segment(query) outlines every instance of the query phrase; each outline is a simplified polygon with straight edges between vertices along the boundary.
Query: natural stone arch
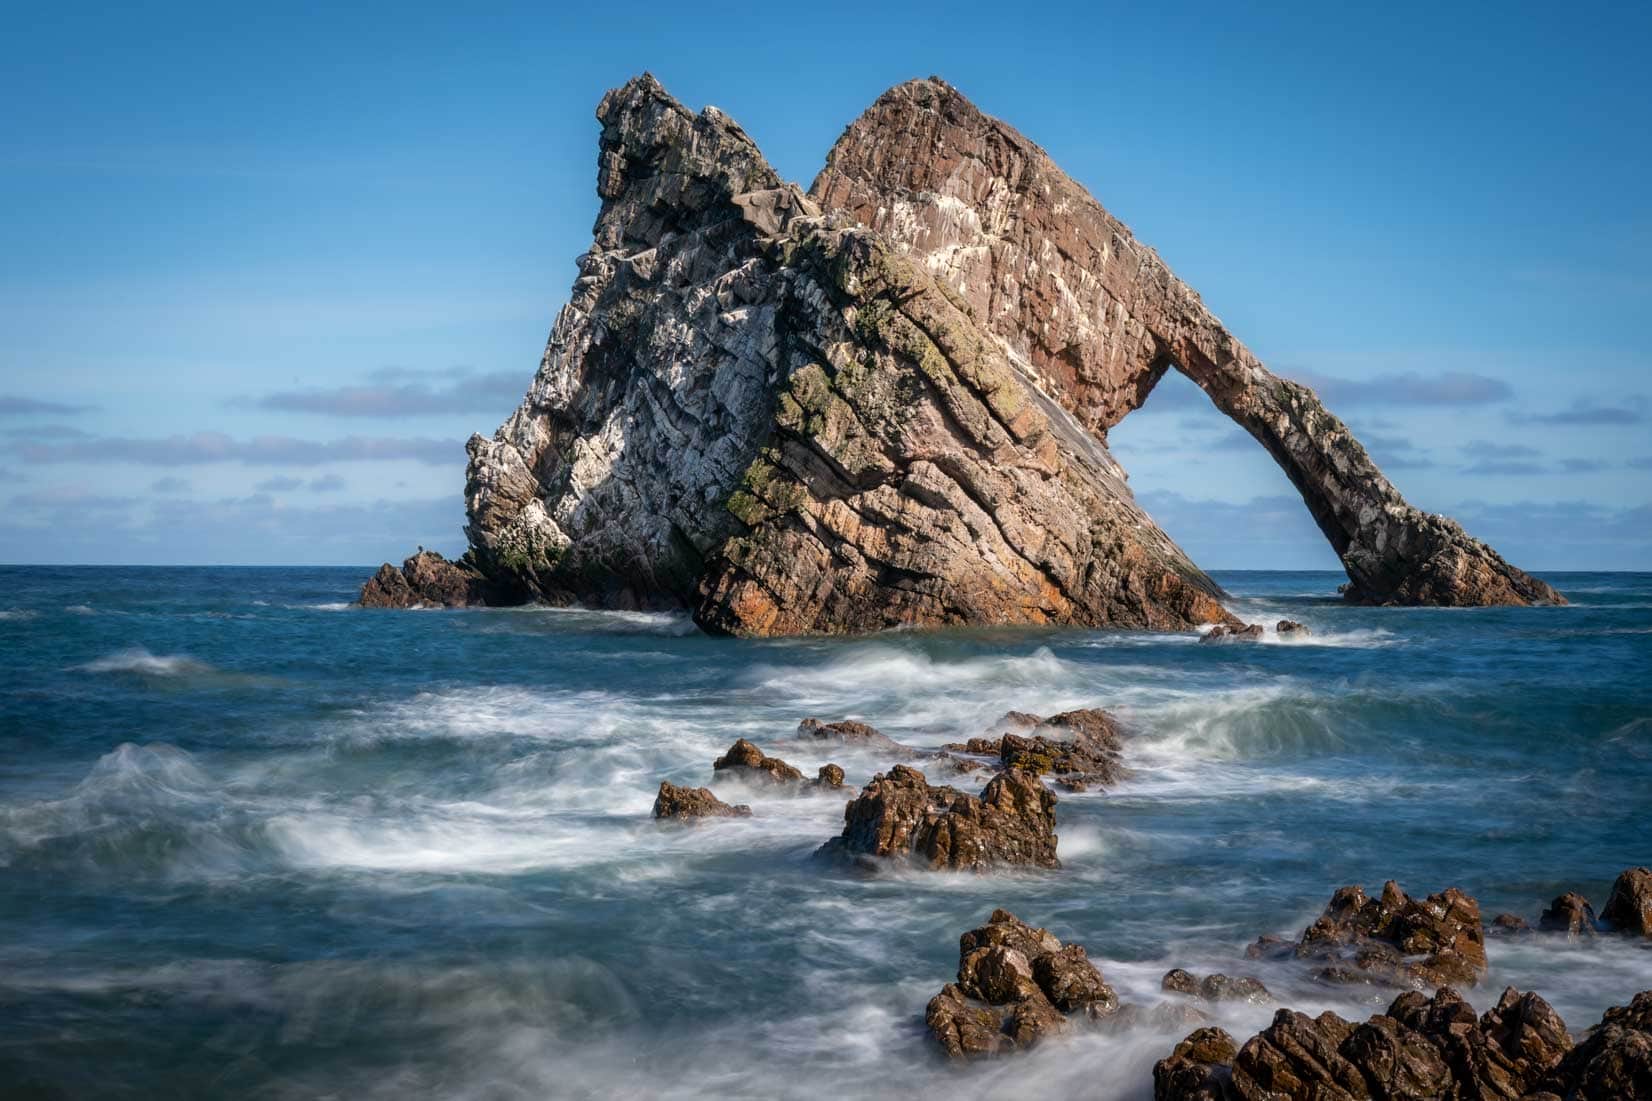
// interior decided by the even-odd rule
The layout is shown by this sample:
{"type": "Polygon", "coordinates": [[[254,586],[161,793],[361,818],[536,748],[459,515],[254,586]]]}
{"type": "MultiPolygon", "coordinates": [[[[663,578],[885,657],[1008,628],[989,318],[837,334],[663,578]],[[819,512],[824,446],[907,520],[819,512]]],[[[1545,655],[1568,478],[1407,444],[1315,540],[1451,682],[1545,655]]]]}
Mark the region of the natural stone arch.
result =
{"type": "Polygon", "coordinates": [[[934,78],[904,83],[884,94],[840,137],[809,194],[826,208],[844,210],[920,260],[1043,388],[1099,436],[1140,405],[1172,364],[1200,386],[1218,408],[1258,441],[1293,482],[1350,576],[1349,598],[1370,603],[1459,605],[1565,603],[1555,589],[1512,566],[1450,519],[1407,504],[1342,422],[1306,387],[1270,373],[1158,256],[1014,128],[983,114],[946,83],[934,78]]]}

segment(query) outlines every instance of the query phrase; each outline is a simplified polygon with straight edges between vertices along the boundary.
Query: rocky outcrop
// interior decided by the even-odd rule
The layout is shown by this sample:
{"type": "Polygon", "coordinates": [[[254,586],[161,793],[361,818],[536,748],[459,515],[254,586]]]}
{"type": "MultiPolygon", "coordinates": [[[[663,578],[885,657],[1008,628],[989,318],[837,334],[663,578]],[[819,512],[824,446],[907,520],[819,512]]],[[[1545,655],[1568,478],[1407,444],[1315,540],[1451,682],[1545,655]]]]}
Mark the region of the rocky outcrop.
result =
{"type": "Polygon", "coordinates": [[[1239,642],[1253,642],[1263,639],[1264,629],[1260,624],[1240,625],[1232,625],[1218,624],[1202,635],[1199,641],[1203,644],[1223,644],[1239,642]]]}
{"type": "Polygon", "coordinates": [[[1593,908],[1585,897],[1575,892],[1568,892],[1556,898],[1541,914],[1538,923],[1538,930],[1546,932],[1560,932],[1573,939],[1594,936],[1597,932],[1597,920],[1593,908]]]}
{"type": "Polygon", "coordinates": [[[1246,976],[1230,976],[1218,973],[1201,978],[1183,969],[1178,968],[1167,972],[1161,981],[1161,989],[1211,1002],[1228,1001],[1240,1001],[1255,1004],[1265,1004],[1275,1000],[1260,980],[1246,976]]]}
{"type": "Polygon", "coordinates": [[[1047,775],[1059,786],[1068,791],[1083,791],[1092,786],[1115,784],[1126,772],[1121,759],[1121,736],[1117,721],[1101,709],[1080,709],[1043,719],[1029,713],[1011,712],[998,721],[997,728],[1009,728],[996,737],[985,737],[943,746],[945,750],[995,758],[1000,768],[1017,769],[1036,775],[1047,775]]]}
{"type": "Polygon", "coordinates": [[[776,785],[801,783],[804,778],[800,770],[780,759],[766,755],[753,743],[743,738],[736,741],[725,754],[713,762],[714,771],[751,783],[776,785]]]}
{"type": "Polygon", "coordinates": [[[489,586],[485,578],[466,562],[451,562],[438,553],[420,548],[419,552],[405,560],[400,570],[386,562],[364,586],[359,598],[360,606],[382,608],[453,607],[482,603],[489,586]]]}
{"type": "Polygon", "coordinates": [[[898,755],[909,755],[912,750],[867,724],[852,720],[824,722],[814,718],[806,718],[799,723],[797,735],[800,740],[826,742],[852,747],[872,748],[898,755]]]}
{"type": "Polygon", "coordinates": [[[1277,622],[1275,629],[1277,634],[1283,636],[1308,637],[1312,633],[1305,625],[1297,621],[1287,619],[1283,619],[1277,622]]]}
{"type": "Polygon", "coordinates": [[[471,439],[467,529],[478,566],[527,598],[621,606],[689,606],[703,629],[737,635],[865,632],[898,625],[1033,623],[1173,629],[1225,619],[1216,588],[1138,508],[1106,450],[1041,395],[945,290],[868,228],[826,217],[796,188],[783,183],[735,122],[713,108],[694,115],[644,76],[603,98],[596,237],[523,405],[491,440],[471,439]]]}
{"type": "Polygon", "coordinates": [[[819,855],[861,861],[883,858],[911,859],[928,868],[979,871],[1006,865],[1058,866],[1054,808],[1057,798],[1036,777],[1012,768],[994,777],[977,797],[946,786],[931,786],[921,772],[906,765],[898,765],[875,777],[845,809],[845,827],[841,835],[822,846],[819,855]]]}
{"type": "Polygon", "coordinates": [[[1625,870],[1615,881],[1610,896],[1600,915],[1602,921],[1614,932],[1652,939],[1652,868],[1636,867],[1625,870]]]}
{"type": "Polygon", "coordinates": [[[708,818],[749,817],[753,814],[750,806],[742,804],[731,805],[723,801],[707,788],[681,787],[662,781],[653,809],[654,819],[693,820],[708,818]]]}
{"type": "Polygon", "coordinates": [[[1272,375],[1159,258],[1020,132],[983,114],[946,83],[933,78],[905,83],[886,93],[840,137],[809,194],[826,209],[840,209],[881,232],[959,299],[968,315],[986,327],[1006,354],[1098,437],[1142,403],[1170,366],[1182,371],[1271,455],[1291,480],[1350,575],[1349,599],[1367,603],[1478,605],[1565,602],[1551,587],[1515,568],[1448,518],[1425,513],[1406,503],[1343,424],[1304,386],[1272,375]]]}
{"type": "Polygon", "coordinates": [[[961,935],[957,981],[946,985],[928,1004],[924,1018],[932,1038],[950,1058],[962,1059],[1001,1054],[1034,1046],[1045,1039],[1071,1030],[1070,1013],[1093,1019],[1107,1018],[1120,1007],[1117,996],[1079,944],[1064,945],[1045,929],[1029,926],[1004,909],[993,911],[986,925],[961,935]]]}
{"type": "Polygon", "coordinates": [[[1385,1012],[1357,1025],[1327,1011],[1316,1017],[1281,1009],[1269,1027],[1240,1046],[1221,1029],[1205,1028],[1190,1035],[1154,1067],[1155,1101],[1522,1101],[1645,1101],[1652,1098],[1652,992],[1639,993],[1629,1007],[1616,1007],[1576,1046],[1558,1014],[1539,995],[1507,989],[1494,1007],[1478,1017],[1456,991],[1444,987],[1431,998],[1415,991],[1399,995],[1385,1012]]]}
{"type": "Polygon", "coordinates": [[[1294,943],[1271,937],[1259,940],[1248,953],[1254,958],[1290,956],[1316,964],[1315,975],[1325,982],[1402,986],[1475,985],[1488,967],[1484,947],[1485,934],[1477,902],[1454,887],[1419,900],[1409,896],[1390,880],[1377,898],[1368,897],[1359,885],[1338,889],[1319,918],[1294,943]]]}

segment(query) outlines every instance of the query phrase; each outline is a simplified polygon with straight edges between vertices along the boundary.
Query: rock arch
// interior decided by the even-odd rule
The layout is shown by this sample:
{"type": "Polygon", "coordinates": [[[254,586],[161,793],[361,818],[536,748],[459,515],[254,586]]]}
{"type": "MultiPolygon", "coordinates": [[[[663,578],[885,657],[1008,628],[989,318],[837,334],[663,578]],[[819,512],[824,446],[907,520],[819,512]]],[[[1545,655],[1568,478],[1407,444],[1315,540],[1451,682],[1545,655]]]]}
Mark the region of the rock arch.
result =
{"type": "Polygon", "coordinates": [[[1558,591],[1511,565],[1449,518],[1424,512],[1408,504],[1345,426],[1307,387],[1272,374],[1162,261],[1032,142],[1007,125],[982,113],[943,80],[910,80],[886,92],[842,134],[810,191],[811,198],[879,231],[962,299],[971,318],[992,333],[1009,357],[1098,437],[1141,404],[1169,367],[1182,371],[1273,457],[1297,489],[1350,576],[1347,597],[1365,603],[1468,605],[1565,603],[1558,591]]]}

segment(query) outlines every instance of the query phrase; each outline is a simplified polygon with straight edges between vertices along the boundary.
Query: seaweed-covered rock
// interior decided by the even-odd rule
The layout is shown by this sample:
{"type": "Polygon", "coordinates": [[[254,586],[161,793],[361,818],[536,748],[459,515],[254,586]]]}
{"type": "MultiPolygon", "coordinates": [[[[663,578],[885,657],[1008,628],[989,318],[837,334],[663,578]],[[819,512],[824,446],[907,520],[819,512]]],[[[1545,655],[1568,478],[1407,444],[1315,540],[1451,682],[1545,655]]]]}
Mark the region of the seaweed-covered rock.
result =
{"type": "Polygon", "coordinates": [[[896,765],[885,774],[878,774],[845,809],[845,827],[841,835],[822,846],[821,855],[857,858],[908,857],[930,868],[981,871],[995,866],[1020,864],[1057,868],[1054,806],[1057,798],[1034,777],[1013,768],[994,777],[977,797],[943,786],[931,786],[921,772],[906,765],[896,765]]]}
{"type": "Polygon", "coordinates": [[[653,809],[653,817],[657,819],[689,820],[725,817],[749,817],[753,814],[750,806],[743,804],[727,804],[707,788],[681,787],[662,781],[653,809]]]}

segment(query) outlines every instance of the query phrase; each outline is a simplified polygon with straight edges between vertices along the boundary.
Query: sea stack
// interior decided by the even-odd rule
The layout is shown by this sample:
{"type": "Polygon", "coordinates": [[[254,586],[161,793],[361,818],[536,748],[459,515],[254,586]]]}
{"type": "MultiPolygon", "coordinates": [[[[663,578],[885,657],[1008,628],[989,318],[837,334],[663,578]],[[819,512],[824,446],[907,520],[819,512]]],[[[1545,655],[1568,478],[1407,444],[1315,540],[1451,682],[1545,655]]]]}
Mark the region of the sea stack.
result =
{"type": "Polygon", "coordinates": [[[1139,405],[1170,366],[1183,370],[1283,466],[1350,573],[1349,598],[1370,603],[1518,604],[1564,601],[1448,520],[1412,509],[1309,389],[1269,374],[1166,267],[1033,144],[934,78],[892,88],[843,134],[809,194],[780,179],[738,124],[713,107],[693,114],[646,74],[602,98],[595,237],[522,405],[491,439],[472,437],[466,491],[470,548],[438,599],[398,585],[407,602],[450,603],[456,590],[487,601],[688,609],[704,630],[743,636],[866,632],[898,626],[1030,624],[1170,630],[1239,622],[1220,604],[1222,592],[1138,506],[1106,444],[1106,430],[1139,405]]]}

